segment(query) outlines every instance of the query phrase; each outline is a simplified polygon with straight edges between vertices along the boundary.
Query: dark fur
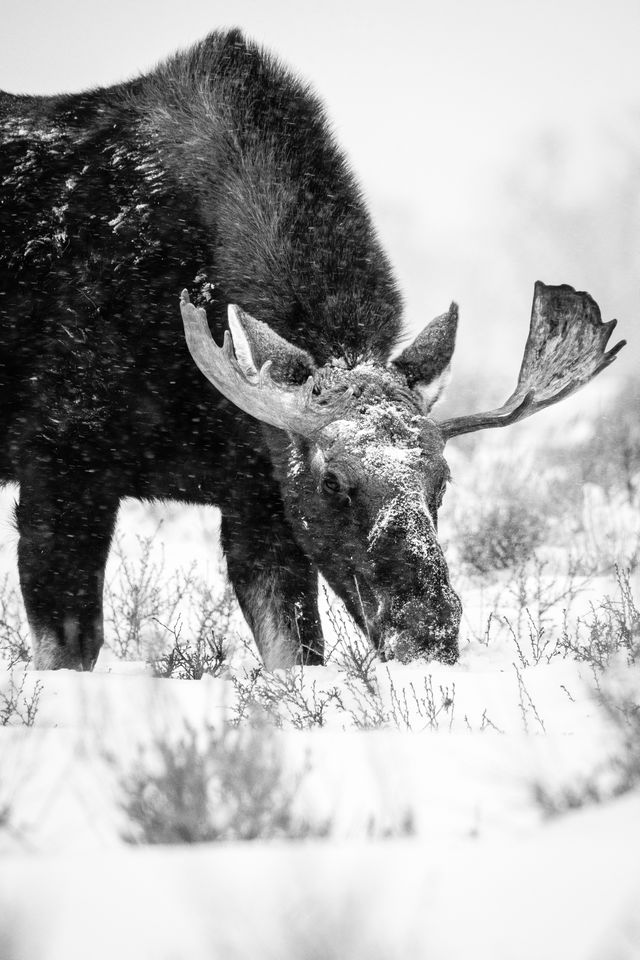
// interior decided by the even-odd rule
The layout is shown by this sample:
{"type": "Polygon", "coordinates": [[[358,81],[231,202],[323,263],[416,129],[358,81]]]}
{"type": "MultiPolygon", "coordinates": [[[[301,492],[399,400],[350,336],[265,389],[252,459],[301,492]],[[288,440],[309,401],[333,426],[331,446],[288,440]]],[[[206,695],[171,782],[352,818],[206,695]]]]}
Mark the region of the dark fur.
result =
{"type": "Polygon", "coordinates": [[[32,628],[54,650],[43,665],[92,667],[102,641],[101,609],[102,577],[120,498],[170,498],[220,505],[230,576],[251,626],[257,629],[267,603],[302,638],[303,658],[319,661],[323,656],[315,599],[316,568],[292,534],[261,426],[222,398],[196,369],[185,344],[176,295],[186,285],[194,301],[205,306],[214,336],[220,343],[231,301],[307,352],[279,376],[301,381],[313,365],[386,360],[401,328],[401,300],[357,187],[315,96],[270,56],[234,32],[213,35],[142,79],[77,95],[42,98],[0,95],[0,479],[21,484],[18,510],[20,582],[32,628]]]}

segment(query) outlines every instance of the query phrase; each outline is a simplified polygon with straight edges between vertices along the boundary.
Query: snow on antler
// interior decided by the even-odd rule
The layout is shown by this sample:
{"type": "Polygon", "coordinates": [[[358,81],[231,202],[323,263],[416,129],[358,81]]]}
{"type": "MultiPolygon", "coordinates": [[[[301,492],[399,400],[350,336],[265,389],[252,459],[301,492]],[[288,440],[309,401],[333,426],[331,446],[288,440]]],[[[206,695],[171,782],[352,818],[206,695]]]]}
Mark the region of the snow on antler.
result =
{"type": "Polygon", "coordinates": [[[253,360],[250,346],[239,318],[239,313],[232,304],[229,308],[229,330],[225,331],[222,349],[218,347],[210,334],[205,309],[196,307],[190,302],[188,292],[182,290],[180,305],[188,348],[199,369],[220,392],[235,405],[260,421],[290,432],[308,437],[343,415],[353,391],[349,388],[339,395],[325,401],[313,395],[314,381],[311,375],[303,385],[289,386],[276,383],[270,375],[271,360],[266,361],[258,371],[253,360]]]}

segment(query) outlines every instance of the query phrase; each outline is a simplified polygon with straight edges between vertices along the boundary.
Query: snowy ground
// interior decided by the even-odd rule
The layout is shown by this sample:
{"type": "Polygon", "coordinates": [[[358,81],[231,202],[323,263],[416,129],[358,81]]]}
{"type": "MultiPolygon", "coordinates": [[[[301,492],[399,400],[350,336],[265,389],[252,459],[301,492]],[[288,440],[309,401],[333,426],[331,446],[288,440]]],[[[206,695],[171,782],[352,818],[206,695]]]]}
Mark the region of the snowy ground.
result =
{"type": "MultiPolygon", "coordinates": [[[[593,684],[639,691],[638,669],[616,655],[600,675],[588,663],[557,649],[556,642],[617,588],[611,573],[575,574],[569,596],[562,596],[568,577],[551,545],[544,545],[545,566],[527,576],[524,600],[512,571],[458,582],[465,608],[460,663],[371,664],[368,676],[373,698],[338,646],[328,665],[265,682],[260,703],[283,724],[264,741],[277,746],[296,819],[307,826],[304,838],[133,847],[122,839],[130,826],[122,806],[122,778],[142,763],[138,745],[179,739],[186,729],[201,731],[238,715],[238,690],[257,665],[249,646],[238,641],[224,676],[199,680],[157,679],[143,659],[122,660],[106,649],[94,674],[0,671],[0,695],[21,689],[18,711],[0,731],[0,960],[228,958],[427,958],[626,960],[640,955],[640,797],[635,789],[613,800],[620,732],[599,705],[593,684]],[[561,797],[594,781],[605,801],[549,818],[539,795],[561,797]],[[533,632],[527,618],[541,592],[553,601],[533,632]],[[37,688],[40,694],[33,724],[19,723],[37,688]],[[10,811],[2,830],[2,808],[10,811]]],[[[176,575],[195,561],[200,575],[221,584],[216,511],[169,509],[157,534],[158,515],[130,502],[120,520],[121,557],[112,556],[108,572],[118,612],[123,613],[122,555],[134,570],[147,549],[147,565],[161,587],[150,599],[171,595],[176,575]]],[[[582,552],[590,536],[601,539],[589,549],[626,551],[635,520],[614,515],[583,526],[582,552]]],[[[8,520],[12,491],[3,491],[0,525],[0,569],[15,583],[15,535],[8,520]]],[[[187,594],[168,604],[163,616],[188,623],[187,594]]],[[[145,643],[156,642],[159,626],[150,620],[140,633],[145,643]]],[[[592,490],[589,513],[608,509],[592,490]]],[[[117,648],[119,639],[108,616],[108,641],[117,648]]],[[[640,596],[636,573],[630,584],[640,596]]]]}

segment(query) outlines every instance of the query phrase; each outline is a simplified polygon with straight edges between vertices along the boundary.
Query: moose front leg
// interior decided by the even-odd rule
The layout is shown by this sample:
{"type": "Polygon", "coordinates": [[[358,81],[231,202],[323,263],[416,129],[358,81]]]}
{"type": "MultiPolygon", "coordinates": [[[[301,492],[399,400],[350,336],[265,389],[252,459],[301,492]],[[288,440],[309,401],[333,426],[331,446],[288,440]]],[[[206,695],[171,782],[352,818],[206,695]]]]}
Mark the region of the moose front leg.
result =
{"type": "Polygon", "coordinates": [[[223,515],[222,542],[227,558],[229,577],[236,592],[241,609],[253,633],[260,654],[267,669],[285,668],[297,664],[323,664],[324,646],[318,610],[318,571],[297,545],[285,521],[272,518],[268,532],[255,526],[256,517],[240,516],[223,515]]]}
{"type": "Polygon", "coordinates": [[[21,478],[19,503],[15,511],[19,533],[18,558],[20,584],[34,644],[34,663],[37,669],[92,669],[103,642],[102,597],[105,567],[118,506],[117,499],[89,487],[89,476],[83,477],[76,472],[71,475],[63,468],[53,480],[49,470],[45,478],[33,470],[21,478]]]}

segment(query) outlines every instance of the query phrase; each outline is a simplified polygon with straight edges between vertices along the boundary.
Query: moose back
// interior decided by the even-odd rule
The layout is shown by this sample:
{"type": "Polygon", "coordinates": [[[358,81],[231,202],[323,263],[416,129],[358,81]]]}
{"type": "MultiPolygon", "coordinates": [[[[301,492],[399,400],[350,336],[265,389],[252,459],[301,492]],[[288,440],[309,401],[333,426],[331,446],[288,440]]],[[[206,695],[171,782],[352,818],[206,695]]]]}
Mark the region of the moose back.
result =
{"type": "Polygon", "coordinates": [[[38,667],[92,669],[103,641],[102,596],[105,564],[121,497],[166,498],[219,505],[229,576],[267,667],[323,662],[323,641],[316,604],[320,570],[382,656],[430,656],[456,660],[460,609],[437,538],[437,515],[448,477],[443,445],[453,435],[512,422],[569,393],[611,361],[604,349],[610,330],[591,298],[568,287],[536,287],[531,331],[516,392],[502,409],[437,424],[428,414],[443,384],[455,342],[457,307],[433,321],[393,363],[388,360],[402,331],[402,302],[362,198],[315,95],[269,55],[234,31],[214,34],[141,79],[76,95],[37,98],[0,93],[0,481],[18,482],[19,574],[38,667]]]}

